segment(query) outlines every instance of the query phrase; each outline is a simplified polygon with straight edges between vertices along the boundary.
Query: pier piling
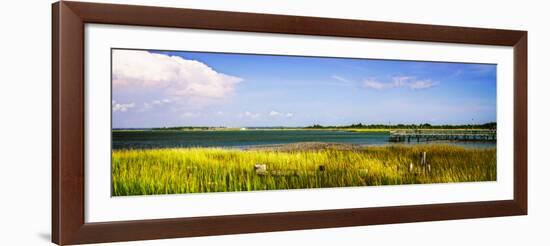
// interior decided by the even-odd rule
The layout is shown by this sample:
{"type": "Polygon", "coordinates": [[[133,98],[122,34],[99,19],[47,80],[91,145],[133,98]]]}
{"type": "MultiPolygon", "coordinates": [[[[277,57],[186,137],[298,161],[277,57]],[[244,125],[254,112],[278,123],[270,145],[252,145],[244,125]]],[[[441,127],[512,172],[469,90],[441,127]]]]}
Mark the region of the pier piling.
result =
{"type": "Polygon", "coordinates": [[[428,130],[420,129],[414,129],[410,130],[396,130],[390,131],[390,136],[389,141],[394,142],[411,142],[411,139],[416,139],[416,142],[427,141],[441,140],[464,141],[496,141],[496,130],[469,130],[447,129],[432,129],[428,130]]]}

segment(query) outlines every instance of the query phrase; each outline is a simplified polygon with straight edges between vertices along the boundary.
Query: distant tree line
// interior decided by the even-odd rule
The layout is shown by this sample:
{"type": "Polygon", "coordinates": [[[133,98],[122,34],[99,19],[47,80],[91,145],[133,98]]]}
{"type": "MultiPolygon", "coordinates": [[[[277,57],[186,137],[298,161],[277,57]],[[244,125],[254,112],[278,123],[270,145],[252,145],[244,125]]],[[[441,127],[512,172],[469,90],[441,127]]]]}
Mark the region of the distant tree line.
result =
{"type": "Polygon", "coordinates": [[[396,124],[392,125],[380,124],[363,124],[361,123],[343,126],[324,126],[317,124],[310,126],[304,127],[311,129],[323,129],[338,128],[371,129],[420,129],[424,128],[431,129],[466,129],[470,128],[481,129],[496,129],[496,122],[491,122],[483,124],[472,124],[452,125],[448,124],[440,125],[432,125],[427,123],[421,124],[396,124]]]}
{"type": "Polygon", "coordinates": [[[214,127],[196,126],[180,126],[176,127],[164,127],[150,128],[153,130],[213,130],[222,128],[226,128],[224,127],[214,127]]]}

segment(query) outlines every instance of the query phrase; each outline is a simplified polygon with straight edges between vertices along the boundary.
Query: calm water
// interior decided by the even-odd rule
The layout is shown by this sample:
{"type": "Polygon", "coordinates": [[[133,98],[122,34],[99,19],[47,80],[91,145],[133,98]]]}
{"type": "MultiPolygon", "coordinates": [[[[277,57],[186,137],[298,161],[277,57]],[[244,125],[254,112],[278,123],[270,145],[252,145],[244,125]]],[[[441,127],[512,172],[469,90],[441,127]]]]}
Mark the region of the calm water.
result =
{"type": "MultiPolygon", "coordinates": [[[[261,145],[283,144],[301,142],[331,142],[346,143],[364,145],[382,145],[389,144],[389,133],[383,132],[360,132],[309,130],[248,130],[244,131],[113,131],[113,149],[167,148],[172,147],[223,147],[246,148],[261,145]]],[[[482,148],[495,146],[495,142],[444,142],[449,144],[482,148]]],[[[409,144],[417,144],[412,142],[409,144]]]]}

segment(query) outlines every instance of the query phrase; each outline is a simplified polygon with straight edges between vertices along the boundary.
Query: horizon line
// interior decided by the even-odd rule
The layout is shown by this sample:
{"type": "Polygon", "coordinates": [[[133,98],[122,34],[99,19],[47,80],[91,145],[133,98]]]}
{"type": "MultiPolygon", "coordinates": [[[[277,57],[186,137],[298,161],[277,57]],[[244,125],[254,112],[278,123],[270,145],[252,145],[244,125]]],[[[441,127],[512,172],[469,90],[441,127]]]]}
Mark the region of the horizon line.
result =
{"type": "Polygon", "coordinates": [[[345,125],[322,125],[316,124],[305,126],[222,126],[192,125],[170,126],[141,127],[113,127],[110,129],[143,129],[166,128],[313,128],[316,126],[327,128],[334,127],[332,128],[345,127],[351,127],[359,125],[366,126],[381,126],[385,127],[406,126],[420,126],[424,125],[435,126],[479,126],[491,124],[496,124],[498,123],[493,121],[491,122],[482,123],[466,124],[439,124],[421,123],[405,124],[401,123],[395,124],[364,124],[360,123],[345,125]]]}

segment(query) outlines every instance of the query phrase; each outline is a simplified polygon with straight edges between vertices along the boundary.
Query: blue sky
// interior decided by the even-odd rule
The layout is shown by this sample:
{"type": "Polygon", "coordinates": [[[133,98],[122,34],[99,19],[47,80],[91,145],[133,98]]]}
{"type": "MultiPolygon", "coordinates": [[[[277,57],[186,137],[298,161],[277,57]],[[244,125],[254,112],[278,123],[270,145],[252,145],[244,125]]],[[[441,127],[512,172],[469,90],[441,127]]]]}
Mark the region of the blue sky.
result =
{"type": "Polygon", "coordinates": [[[357,123],[370,124],[428,123],[433,124],[462,124],[496,122],[496,65],[361,59],[232,54],[219,53],[113,50],[113,128],[179,126],[226,126],[231,127],[254,126],[306,126],[315,124],[328,125],[345,125],[357,123]]]}

